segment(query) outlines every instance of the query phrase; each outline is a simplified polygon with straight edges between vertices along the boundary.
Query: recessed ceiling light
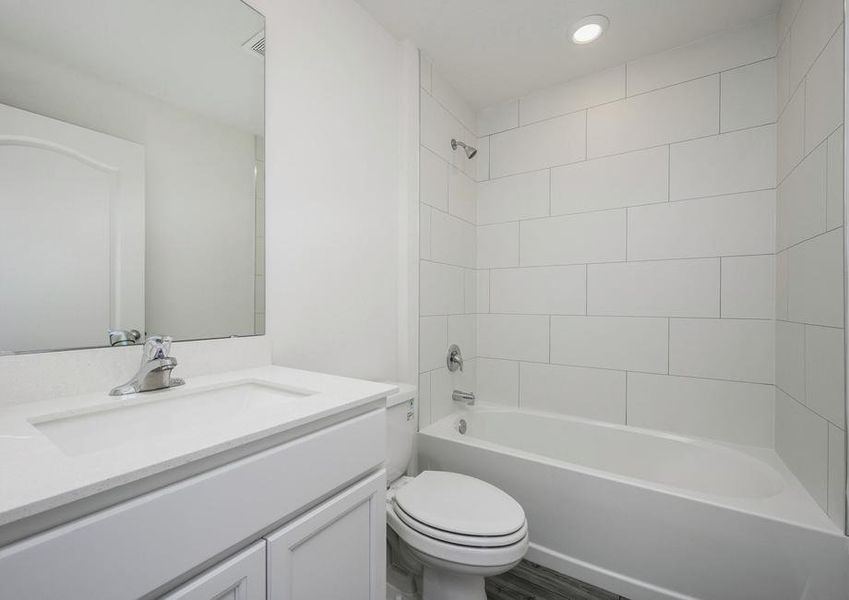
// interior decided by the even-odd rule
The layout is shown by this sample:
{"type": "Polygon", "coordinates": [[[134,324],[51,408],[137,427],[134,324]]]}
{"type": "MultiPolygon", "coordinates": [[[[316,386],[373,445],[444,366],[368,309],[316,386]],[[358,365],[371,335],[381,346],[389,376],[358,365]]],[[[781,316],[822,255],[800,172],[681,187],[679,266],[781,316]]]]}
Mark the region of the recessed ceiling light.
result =
{"type": "Polygon", "coordinates": [[[571,38],[574,43],[579,45],[591,43],[599,38],[604,32],[609,24],[609,20],[604,15],[593,15],[584,18],[575,23],[571,29],[571,38]]]}

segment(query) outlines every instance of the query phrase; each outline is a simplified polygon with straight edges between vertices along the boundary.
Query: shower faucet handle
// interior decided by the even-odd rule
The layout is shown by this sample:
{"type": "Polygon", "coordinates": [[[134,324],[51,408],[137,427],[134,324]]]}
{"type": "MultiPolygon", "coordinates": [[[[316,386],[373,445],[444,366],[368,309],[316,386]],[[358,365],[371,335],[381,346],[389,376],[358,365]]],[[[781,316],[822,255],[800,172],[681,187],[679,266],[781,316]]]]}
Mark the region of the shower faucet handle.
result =
{"type": "Polygon", "coordinates": [[[459,369],[462,373],[463,369],[463,357],[460,349],[456,344],[452,344],[449,348],[446,360],[447,366],[450,372],[455,372],[459,369]]]}

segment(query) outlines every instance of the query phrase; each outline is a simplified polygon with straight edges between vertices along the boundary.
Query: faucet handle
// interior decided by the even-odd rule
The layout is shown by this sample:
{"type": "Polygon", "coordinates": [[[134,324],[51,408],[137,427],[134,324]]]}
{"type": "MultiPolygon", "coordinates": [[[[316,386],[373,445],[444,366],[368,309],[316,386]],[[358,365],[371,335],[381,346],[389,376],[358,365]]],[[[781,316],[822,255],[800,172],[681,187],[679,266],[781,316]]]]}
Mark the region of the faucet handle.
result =
{"type": "Polygon", "coordinates": [[[142,362],[164,358],[168,356],[171,348],[172,338],[168,336],[151,335],[146,338],[143,350],[142,362]]]}
{"type": "Polygon", "coordinates": [[[452,344],[449,349],[446,359],[447,366],[450,372],[455,372],[459,369],[462,373],[464,360],[460,349],[456,344],[452,344]]]}

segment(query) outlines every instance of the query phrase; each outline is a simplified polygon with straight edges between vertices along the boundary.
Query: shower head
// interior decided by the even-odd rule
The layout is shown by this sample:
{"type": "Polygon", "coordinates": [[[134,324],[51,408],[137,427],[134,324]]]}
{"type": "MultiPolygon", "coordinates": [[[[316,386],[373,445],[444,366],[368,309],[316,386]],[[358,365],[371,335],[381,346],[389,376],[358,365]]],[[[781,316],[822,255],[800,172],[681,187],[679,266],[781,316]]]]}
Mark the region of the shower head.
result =
{"type": "Polygon", "coordinates": [[[459,147],[463,148],[467,156],[467,158],[472,159],[478,152],[477,148],[470,146],[463,142],[452,138],[451,143],[452,150],[455,150],[459,147]]]}

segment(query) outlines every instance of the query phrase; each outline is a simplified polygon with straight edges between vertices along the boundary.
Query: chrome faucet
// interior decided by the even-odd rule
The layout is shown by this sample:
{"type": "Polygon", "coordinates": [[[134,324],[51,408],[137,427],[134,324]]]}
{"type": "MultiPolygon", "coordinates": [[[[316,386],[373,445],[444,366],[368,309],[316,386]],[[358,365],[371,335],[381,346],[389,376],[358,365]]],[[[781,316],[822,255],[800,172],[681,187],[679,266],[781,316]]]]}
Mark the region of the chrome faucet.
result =
{"type": "Polygon", "coordinates": [[[446,360],[447,367],[450,372],[455,372],[459,369],[462,373],[464,362],[460,348],[456,344],[452,344],[449,348],[446,360]]]}
{"type": "Polygon", "coordinates": [[[110,346],[124,346],[136,344],[141,337],[141,333],[135,329],[131,329],[129,330],[109,330],[107,331],[110,346]]]}
{"type": "Polygon", "coordinates": [[[455,389],[452,394],[452,400],[456,402],[462,402],[469,406],[473,406],[475,403],[476,397],[473,392],[467,392],[455,389]]]}
{"type": "Polygon", "coordinates": [[[117,396],[168,388],[185,384],[183,379],[171,377],[171,372],[177,365],[177,359],[168,355],[172,341],[170,337],[157,336],[153,335],[147,338],[144,344],[140,368],[135,376],[126,383],[110,390],[110,396],[117,396]]]}

